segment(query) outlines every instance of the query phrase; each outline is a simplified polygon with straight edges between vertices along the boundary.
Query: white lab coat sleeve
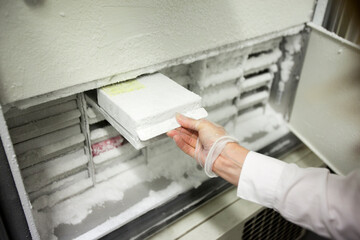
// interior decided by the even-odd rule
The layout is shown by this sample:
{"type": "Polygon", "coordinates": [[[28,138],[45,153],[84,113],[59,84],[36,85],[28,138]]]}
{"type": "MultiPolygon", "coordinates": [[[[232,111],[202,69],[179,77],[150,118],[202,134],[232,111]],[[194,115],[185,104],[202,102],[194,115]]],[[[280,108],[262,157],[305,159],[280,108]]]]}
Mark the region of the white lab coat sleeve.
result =
{"type": "Polygon", "coordinates": [[[273,158],[254,152],[249,152],[245,160],[239,180],[237,192],[237,195],[242,198],[276,210],[285,218],[290,221],[313,231],[322,236],[337,239],[360,239],[360,168],[354,171],[345,177],[332,174],[325,168],[301,168],[293,164],[289,164],[273,158]]]}

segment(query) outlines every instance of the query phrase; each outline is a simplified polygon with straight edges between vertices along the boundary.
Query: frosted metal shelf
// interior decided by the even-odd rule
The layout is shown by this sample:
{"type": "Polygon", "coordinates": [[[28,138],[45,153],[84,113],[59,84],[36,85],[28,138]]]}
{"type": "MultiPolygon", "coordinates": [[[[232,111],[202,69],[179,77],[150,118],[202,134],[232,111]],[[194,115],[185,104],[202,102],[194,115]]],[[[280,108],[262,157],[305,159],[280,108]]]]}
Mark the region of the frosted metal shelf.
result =
{"type": "Polygon", "coordinates": [[[139,150],[153,143],[162,139],[166,138],[166,135],[164,134],[161,135],[146,141],[142,141],[137,137],[135,137],[129,132],[118,122],[113,118],[102,108],[98,105],[97,100],[96,92],[89,92],[85,94],[85,96],[86,100],[89,105],[100,112],[109,123],[129,142],[138,150],[139,150]]]}

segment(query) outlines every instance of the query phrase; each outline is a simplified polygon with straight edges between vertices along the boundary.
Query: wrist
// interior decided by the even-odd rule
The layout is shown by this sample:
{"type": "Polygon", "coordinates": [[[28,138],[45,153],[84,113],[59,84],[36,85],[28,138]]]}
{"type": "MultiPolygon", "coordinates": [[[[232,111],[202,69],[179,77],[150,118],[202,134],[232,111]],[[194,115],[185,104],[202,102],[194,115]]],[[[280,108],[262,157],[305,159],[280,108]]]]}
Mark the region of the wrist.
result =
{"type": "Polygon", "coordinates": [[[249,151],[245,148],[236,143],[232,142],[227,144],[226,145],[222,152],[216,160],[213,165],[213,172],[224,179],[233,184],[237,185],[245,159],[249,151]]]}

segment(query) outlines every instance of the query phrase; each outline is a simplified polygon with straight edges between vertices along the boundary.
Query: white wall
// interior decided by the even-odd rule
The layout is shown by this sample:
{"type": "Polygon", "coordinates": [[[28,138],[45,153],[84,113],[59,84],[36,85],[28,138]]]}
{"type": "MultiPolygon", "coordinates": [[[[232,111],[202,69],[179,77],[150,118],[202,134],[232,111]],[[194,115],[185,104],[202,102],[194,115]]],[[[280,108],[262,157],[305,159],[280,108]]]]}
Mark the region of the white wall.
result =
{"type": "Polygon", "coordinates": [[[185,1],[155,0],[144,1],[136,0],[107,0],[99,1],[77,0],[37,0],[38,4],[31,4],[34,0],[0,0],[0,99],[2,104],[12,102],[121,73],[141,68],[216,47],[269,33],[305,22],[311,19],[314,0],[278,0],[266,1],[242,0],[212,1],[192,0],[185,1]]]}

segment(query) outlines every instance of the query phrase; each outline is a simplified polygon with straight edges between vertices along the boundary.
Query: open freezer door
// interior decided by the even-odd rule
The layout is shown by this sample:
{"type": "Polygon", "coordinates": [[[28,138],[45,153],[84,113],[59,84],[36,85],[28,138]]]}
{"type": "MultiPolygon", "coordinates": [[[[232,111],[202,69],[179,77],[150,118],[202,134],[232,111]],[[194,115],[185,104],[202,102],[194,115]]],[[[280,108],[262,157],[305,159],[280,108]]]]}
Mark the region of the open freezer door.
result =
{"type": "Polygon", "coordinates": [[[338,174],[345,175],[356,168],[360,168],[360,47],[338,37],[324,29],[320,27],[309,24],[311,31],[305,58],[290,118],[289,122],[290,128],[298,137],[332,169],[338,174]]]}

